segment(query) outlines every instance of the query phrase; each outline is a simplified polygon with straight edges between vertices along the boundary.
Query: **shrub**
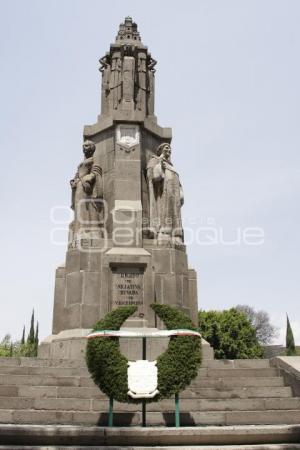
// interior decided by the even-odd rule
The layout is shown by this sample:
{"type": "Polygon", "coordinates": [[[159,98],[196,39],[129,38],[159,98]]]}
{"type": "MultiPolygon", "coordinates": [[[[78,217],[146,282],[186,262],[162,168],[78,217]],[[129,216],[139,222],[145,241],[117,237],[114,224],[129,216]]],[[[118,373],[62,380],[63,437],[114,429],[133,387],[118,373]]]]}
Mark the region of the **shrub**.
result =
{"type": "Polygon", "coordinates": [[[202,337],[208,341],[213,348],[216,359],[240,359],[261,358],[263,354],[263,350],[258,341],[256,335],[254,328],[244,314],[234,308],[223,311],[200,311],[198,315],[199,321],[199,326],[202,337]]]}

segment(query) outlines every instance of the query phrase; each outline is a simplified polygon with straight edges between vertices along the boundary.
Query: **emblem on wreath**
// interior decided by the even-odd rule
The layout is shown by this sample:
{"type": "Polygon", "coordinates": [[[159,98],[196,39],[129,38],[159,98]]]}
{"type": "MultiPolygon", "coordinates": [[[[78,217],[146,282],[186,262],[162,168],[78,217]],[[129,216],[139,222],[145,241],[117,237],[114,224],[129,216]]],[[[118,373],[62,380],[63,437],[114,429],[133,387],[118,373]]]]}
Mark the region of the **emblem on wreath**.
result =
{"type": "Polygon", "coordinates": [[[128,395],[134,399],[141,398],[152,398],[156,396],[159,392],[157,388],[158,378],[158,372],[156,364],[158,361],[138,360],[133,362],[128,362],[128,389],[129,387],[128,395]]]}

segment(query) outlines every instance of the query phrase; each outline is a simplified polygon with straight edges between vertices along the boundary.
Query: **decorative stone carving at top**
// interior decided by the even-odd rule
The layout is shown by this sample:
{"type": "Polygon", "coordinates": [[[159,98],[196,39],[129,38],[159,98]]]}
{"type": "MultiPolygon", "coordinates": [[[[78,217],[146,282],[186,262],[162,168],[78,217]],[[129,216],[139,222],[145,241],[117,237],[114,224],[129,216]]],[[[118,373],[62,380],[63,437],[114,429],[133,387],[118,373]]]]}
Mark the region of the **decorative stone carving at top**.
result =
{"type": "Polygon", "coordinates": [[[139,33],[137,28],[137,24],[134,22],[132,22],[132,19],[130,16],[126,17],[124,23],[120,24],[118,33],[116,37],[116,42],[121,41],[125,41],[132,40],[141,42],[140,34],[139,33]]]}
{"type": "Polygon", "coordinates": [[[101,229],[103,229],[103,192],[102,169],[99,165],[95,164],[94,157],[95,145],[92,141],[86,140],[83,144],[84,159],[79,165],[76,173],[74,177],[70,182],[72,193],[72,200],[71,207],[74,211],[74,220],[69,227],[72,234],[71,242],[87,238],[87,233],[93,233],[97,238],[102,237],[101,229]]]}
{"type": "Polygon", "coordinates": [[[157,147],[157,155],[153,155],[149,161],[147,167],[147,176],[149,197],[150,221],[150,237],[160,240],[168,240],[178,244],[183,244],[183,232],[181,216],[181,207],[184,201],[183,192],[178,173],[175,170],[171,161],[171,148],[169,143],[163,143],[157,147]]]}
{"type": "Polygon", "coordinates": [[[141,41],[140,35],[137,29],[137,24],[133,22],[131,17],[126,17],[124,23],[120,24],[119,31],[115,43],[110,45],[110,50],[99,60],[102,77],[101,111],[103,115],[107,115],[111,114],[115,111],[129,110],[134,111],[140,111],[144,117],[149,116],[154,116],[154,91],[155,87],[154,78],[156,62],[141,41]]]}

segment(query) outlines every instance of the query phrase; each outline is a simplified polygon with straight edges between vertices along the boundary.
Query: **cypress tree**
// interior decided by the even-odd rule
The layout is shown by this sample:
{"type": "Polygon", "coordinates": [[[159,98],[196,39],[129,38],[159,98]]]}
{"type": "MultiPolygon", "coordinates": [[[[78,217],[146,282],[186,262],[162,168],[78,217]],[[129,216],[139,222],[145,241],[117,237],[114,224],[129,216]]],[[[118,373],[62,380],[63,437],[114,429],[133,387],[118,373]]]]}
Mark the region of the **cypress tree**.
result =
{"type": "Polygon", "coordinates": [[[32,344],[34,344],[35,340],[35,336],[34,323],[34,309],[32,312],[31,320],[31,324],[29,334],[28,333],[27,343],[32,344]]]}
{"type": "Polygon", "coordinates": [[[286,339],[286,353],[289,357],[290,356],[296,355],[296,352],[294,338],[293,333],[288,316],[287,314],[287,320],[286,339]]]}
{"type": "Polygon", "coordinates": [[[39,325],[37,321],[35,334],[34,341],[34,345],[32,356],[35,356],[36,358],[38,351],[38,347],[39,337],[38,339],[39,325]]]}
{"type": "Polygon", "coordinates": [[[39,341],[39,324],[37,320],[37,322],[35,334],[35,343],[36,347],[38,347],[39,341]]]}
{"type": "Polygon", "coordinates": [[[21,341],[21,345],[25,344],[25,326],[23,326],[23,329],[21,341]]]}

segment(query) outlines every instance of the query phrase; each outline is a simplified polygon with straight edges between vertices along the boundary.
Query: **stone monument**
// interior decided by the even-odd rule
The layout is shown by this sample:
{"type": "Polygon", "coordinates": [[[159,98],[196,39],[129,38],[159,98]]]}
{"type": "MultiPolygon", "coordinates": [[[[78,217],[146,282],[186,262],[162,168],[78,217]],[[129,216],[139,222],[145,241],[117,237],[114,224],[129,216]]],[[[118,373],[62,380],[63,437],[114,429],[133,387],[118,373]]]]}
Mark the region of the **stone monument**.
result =
{"type": "Polygon", "coordinates": [[[100,60],[101,83],[101,112],[96,123],[84,127],[83,146],[84,156],[78,167],[74,177],[71,181],[71,206],[74,211],[74,219],[70,226],[69,239],[65,265],[58,267],[56,274],[52,334],[40,346],[39,355],[43,357],[76,358],[83,350],[85,339],[93,324],[114,308],[123,305],[137,305],[137,313],[126,322],[125,327],[163,328],[150,307],[151,303],[156,302],[177,306],[197,322],[197,292],[196,271],[188,267],[181,217],[181,207],[183,203],[183,191],[179,176],[179,168],[173,167],[171,155],[171,129],[159,126],[154,111],[156,62],[142,42],[136,25],[129,16],[120,26],[115,42],[100,60]]]}

